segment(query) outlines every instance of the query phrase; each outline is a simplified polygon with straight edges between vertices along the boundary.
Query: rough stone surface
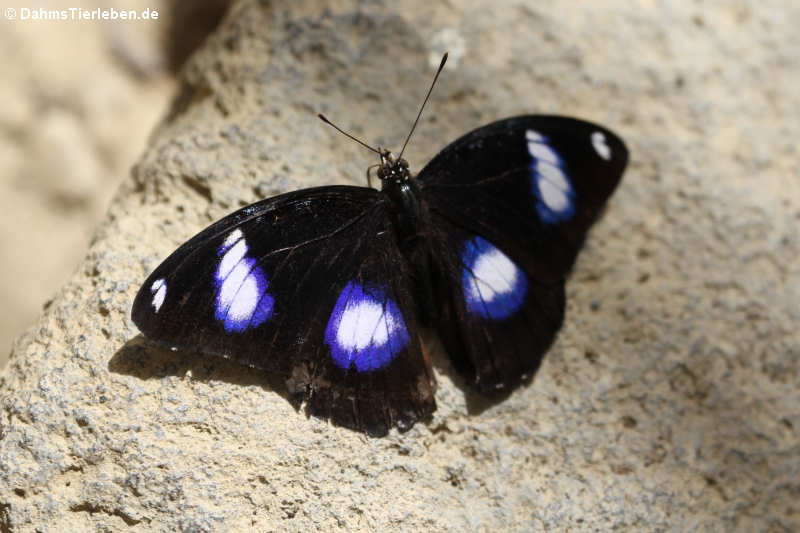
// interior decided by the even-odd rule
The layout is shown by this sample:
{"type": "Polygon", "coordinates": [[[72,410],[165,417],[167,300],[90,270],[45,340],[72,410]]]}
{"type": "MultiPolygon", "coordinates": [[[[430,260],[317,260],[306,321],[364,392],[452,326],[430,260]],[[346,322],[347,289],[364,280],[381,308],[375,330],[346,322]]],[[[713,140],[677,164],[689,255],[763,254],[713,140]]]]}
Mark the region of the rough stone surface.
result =
{"type": "Polygon", "coordinates": [[[0,386],[0,529],[70,531],[145,529],[157,531],[318,530],[499,531],[800,531],[800,277],[800,181],[798,177],[800,46],[795,34],[800,8],[788,2],[625,2],[539,4],[482,0],[465,9],[418,1],[378,4],[342,0],[334,2],[240,2],[185,70],[180,95],[102,224],[79,272],[60,292],[35,328],[18,340],[0,386]],[[399,146],[444,47],[454,54],[407,155],[417,169],[450,139],[489,120],[523,112],[568,113],[606,123],[628,141],[633,161],[603,220],[596,226],[569,282],[567,322],[533,383],[498,404],[486,404],[462,390],[443,356],[437,357],[438,409],[432,423],[374,440],[297,413],[268,378],[221,359],[157,350],[144,343],[128,316],[138,283],[171,250],[215,218],[264,196],[308,185],[361,182],[371,156],[316,121],[317,109],[360,136],[387,146],[399,146]]]}
{"type": "Polygon", "coordinates": [[[147,136],[165,109],[165,101],[173,90],[171,79],[166,74],[158,37],[170,26],[162,0],[104,0],[103,8],[144,10],[158,8],[162,18],[156,21],[79,21],[43,20],[23,19],[22,7],[37,15],[39,6],[45,11],[70,7],[90,10],[99,4],[93,0],[71,0],[67,2],[10,2],[2,7],[16,9],[17,18],[12,21],[4,10],[0,19],[0,56],[3,60],[0,104],[0,253],[3,275],[0,279],[0,368],[4,367],[14,338],[42,313],[42,305],[69,279],[83,258],[92,233],[103,216],[116,189],[146,145],[147,136]]]}

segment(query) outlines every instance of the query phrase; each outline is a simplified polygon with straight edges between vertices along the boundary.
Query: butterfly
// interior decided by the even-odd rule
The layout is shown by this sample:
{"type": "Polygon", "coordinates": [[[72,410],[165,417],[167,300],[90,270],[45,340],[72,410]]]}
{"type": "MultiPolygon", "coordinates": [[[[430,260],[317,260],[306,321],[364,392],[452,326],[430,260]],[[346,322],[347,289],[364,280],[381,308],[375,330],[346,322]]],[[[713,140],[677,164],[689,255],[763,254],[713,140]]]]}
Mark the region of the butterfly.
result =
{"type": "Polygon", "coordinates": [[[380,154],[377,175],[383,187],[323,186],[286,193],[244,207],[208,227],[173,252],[145,281],[132,306],[132,320],[148,339],[167,346],[228,357],[244,365],[285,376],[291,398],[313,415],[374,436],[384,436],[393,426],[403,431],[435,412],[435,376],[418,334],[424,325],[436,329],[454,366],[479,393],[511,390],[534,374],[562,324],[565,304],[564,281],[589,230],[619,182],[629,157],[621,138],[605,128],[585,121],[560,116],[530,115],[504,119],[473,130],[447,146],[414,177],[402,155],[364,145],[380,154]]]}

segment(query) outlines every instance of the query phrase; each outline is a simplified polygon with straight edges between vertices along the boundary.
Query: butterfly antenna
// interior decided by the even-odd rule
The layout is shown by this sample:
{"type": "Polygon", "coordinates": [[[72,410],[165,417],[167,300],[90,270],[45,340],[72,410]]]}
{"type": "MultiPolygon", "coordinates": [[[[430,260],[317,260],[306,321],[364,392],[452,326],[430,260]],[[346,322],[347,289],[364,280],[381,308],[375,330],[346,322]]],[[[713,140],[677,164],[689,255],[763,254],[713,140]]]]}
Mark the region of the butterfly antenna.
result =
{"type": "Polygon", "coordinates": [[[445,52],[430,87],[419,111],[417,116],[407,137],[398,157],[398,160],[401,159],[405,149],[420,119],[423,110],[431,94],[437,80],[446,63],[448,56],[448,52],[445,52]]]}
{"type": "Polygon", "coordinates": [[[320,112],[316,115],[325,123],[331,126],[338,131],[347,137],[353,140],[372,151],[381,156],[381,152],[377,149],[370,146],[364,142],[350,134],[344,131],[333,123],[323,115],[320,112]]]}

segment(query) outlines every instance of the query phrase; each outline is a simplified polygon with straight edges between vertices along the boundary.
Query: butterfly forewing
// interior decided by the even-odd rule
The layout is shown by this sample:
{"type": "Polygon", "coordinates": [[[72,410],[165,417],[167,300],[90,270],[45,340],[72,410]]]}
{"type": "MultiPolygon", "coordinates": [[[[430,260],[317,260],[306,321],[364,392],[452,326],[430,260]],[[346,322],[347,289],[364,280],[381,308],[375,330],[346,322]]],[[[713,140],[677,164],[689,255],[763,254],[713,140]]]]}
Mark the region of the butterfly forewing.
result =
{"type": "Polygon", "coordinates": [[[552,116],[522,116],[499,121],[470,132],[445,148],[418,174],[429,209],[454,223],[489,238],[504,250],[513,254],[541,281],[558,281],[569,271],[588,231],[618,183],[627,162],[628,152],[621,140],[607,129],[581,120],[552,116]]]}
{"type": "Polygon", "coordinates": [[[419,346],[416,310],[410,294],[408,268],[402,259],[384,198],[377,190],[355,187],[323,187],[282,195],[247,207],[210,226],[171,255],[155,270],[137,295],[132,313],[135,324],[150,338],[170,346],[228,356],[241,363],[288,376],[288,389],[299,402],[307,402],[308,412],[372,434],[383,434],[392,426],[408,427],[434,410],[432,374],[419,346]]]}

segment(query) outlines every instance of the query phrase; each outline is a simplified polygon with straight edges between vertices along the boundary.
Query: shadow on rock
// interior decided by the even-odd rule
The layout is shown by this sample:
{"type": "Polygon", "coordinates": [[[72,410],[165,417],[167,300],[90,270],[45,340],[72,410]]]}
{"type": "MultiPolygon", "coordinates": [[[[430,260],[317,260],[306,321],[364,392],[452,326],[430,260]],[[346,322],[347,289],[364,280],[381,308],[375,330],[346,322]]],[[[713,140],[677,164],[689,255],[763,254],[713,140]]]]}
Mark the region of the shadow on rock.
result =
{"type": "MultiPolygon", "coordinates": [[[[286,385],[286,376],[243,365],[229,358],[189,350],[171,349],[149,341],[141,333],[125,343],[108,361],[109,372],[131,376],[141,380],[159,379],[170,376],[183,377],[189,374],[193,380],[205,382],[220,381],[242,386],[259,386],[277,393],[286,400],[299,412],[303,411],[302,402],[292,396],[286,385]]],[[[508,398],[517,387],[486,395],[477,393],[456,369],[433,333],[427,330],[422,337],[433,366],[442,374],[446,375],[465,395],[468,416],[475,416],[508,398]]],[[[530,379],[520,386],[529,386],[530,379]]]]}
{"type": "Polygon", "coordinates": [[[170,70],[177,73],[188,58],[196,49],[200,48],[206,37],[216,29],[231,4],[231,0],[207,0],[199,2],[195,0],[170,0],[167,4],[170,24],[168,33],[165,38],[165,53],[170,70]]]}
{"type": "Polygon", "coordinates": [[[224,357],[204,354],[187,350],[173,350],[150,342],[142,335],[138,335],[126,343],[113,355],[108,364],[109,372],[131,376],[143,380],[156,379],[170,376],[183,377],[190,373],[192,379],[204,382],[221,381],[242,386],[259,386],[266,390],[274,391],[299,410],[299,407],[289,394],[285,384],[285,377],[246,366],[224,357]]]}
{"type": "Polygon", "coordinates": [[[527,378],[519,385],[487,394],[477,392],[466,376],[471,372],[467,369],[459,370],[456,361],[449,357],[435,331],[426,327],[422,332],[421,337],[423,348],[430,360],[432,365],[438,372],[447,376],[464,395],[468,416],[478,416],[488,409],[505,400],[516,390],[530,385],[532,378],[527,378]]]}

